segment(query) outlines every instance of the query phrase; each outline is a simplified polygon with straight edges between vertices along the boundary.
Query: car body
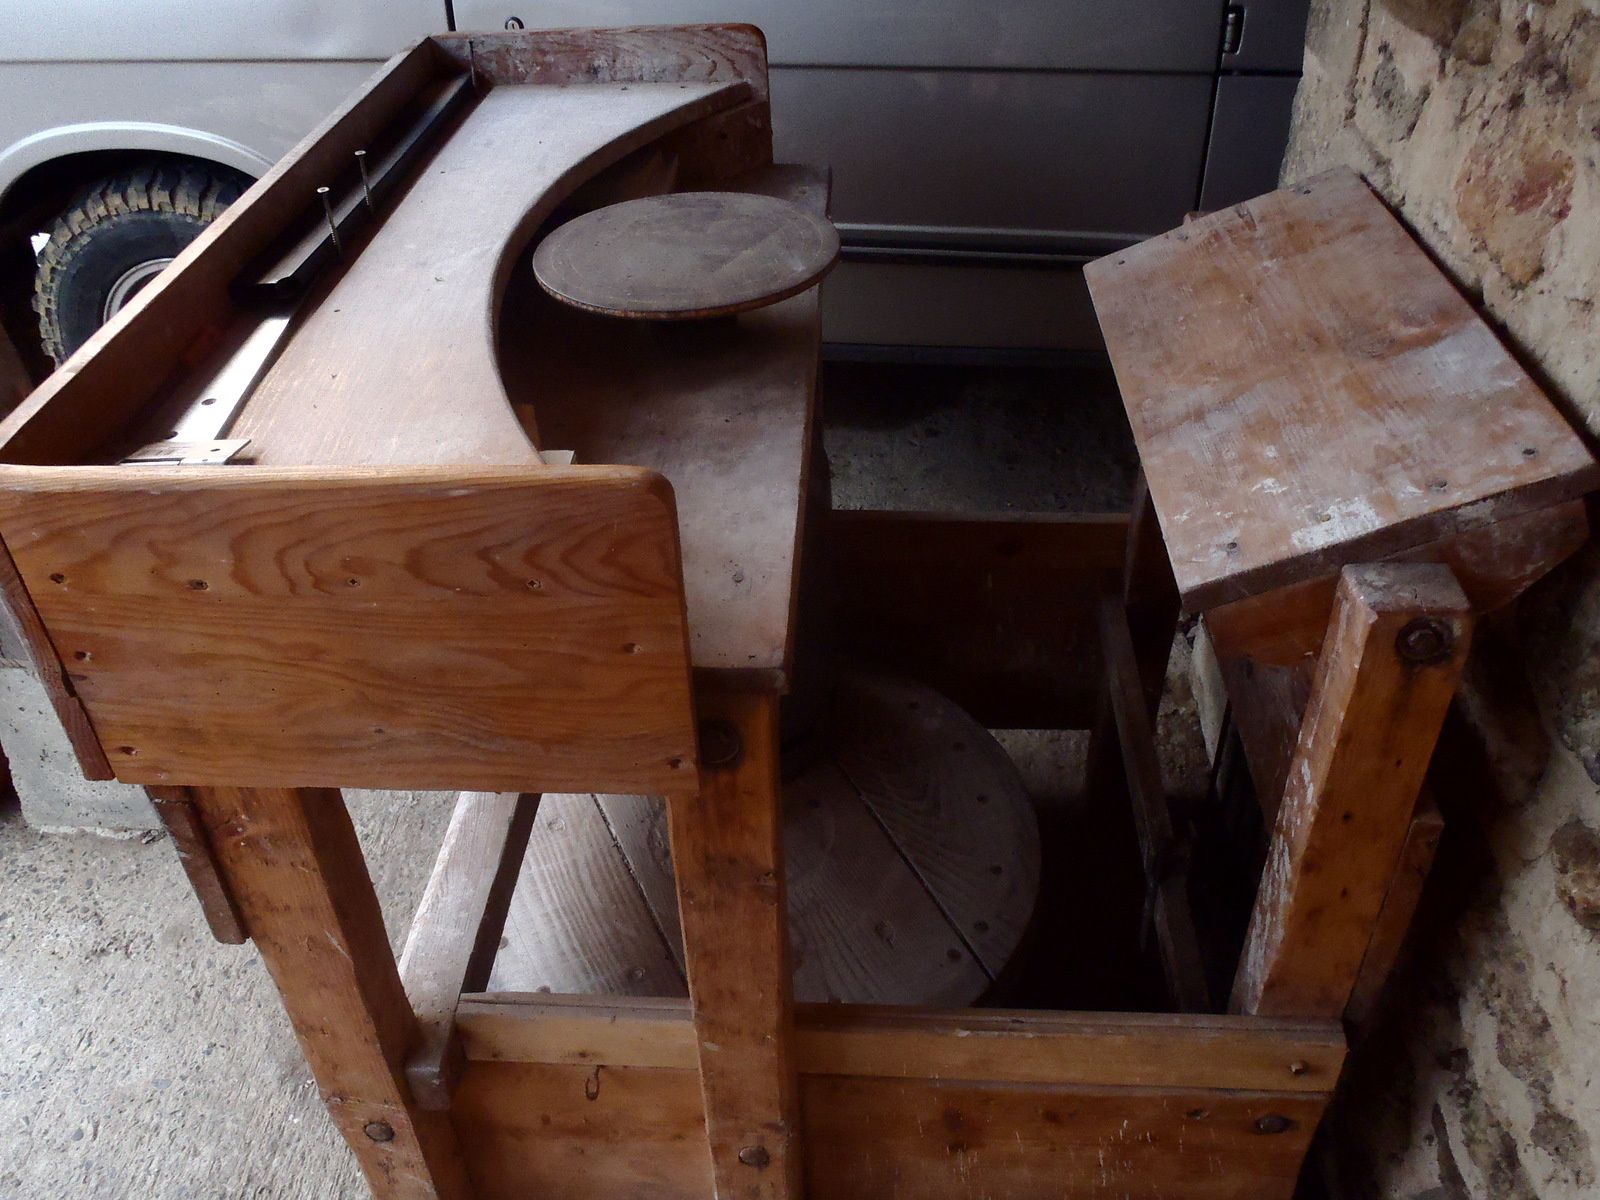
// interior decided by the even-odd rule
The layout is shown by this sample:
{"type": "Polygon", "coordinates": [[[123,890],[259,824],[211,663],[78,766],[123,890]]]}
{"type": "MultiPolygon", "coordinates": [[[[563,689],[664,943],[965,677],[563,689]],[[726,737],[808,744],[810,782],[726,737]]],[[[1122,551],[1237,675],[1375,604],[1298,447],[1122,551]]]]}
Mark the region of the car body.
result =
{"type": "Polygon", "coordinates": [[[55,0],[49,5],[0,0],[0,227],[14,237],[49,229],[83,187],[128,164],[148,161],[208,164],[246,179],[258,176],[393,52],[438,31],[739,20],[759,24],[769,37],[778,157],[831,165],[846,261],[828,286],[824,337],[836,344],[927,348],[1092,348],[1098,339],[1077,270],[1089,259],[1175,225],[1190,210],[1228,204],[1273,186],[1286,132],[1304,33],[1306,0],[1133,0],[1112,6],[1083,0],[928,0],[912,8],[885,0],[818,0],[806,6],[772,0],[506,0],[233,0],[201,9],[167,0],[55,0]]]}

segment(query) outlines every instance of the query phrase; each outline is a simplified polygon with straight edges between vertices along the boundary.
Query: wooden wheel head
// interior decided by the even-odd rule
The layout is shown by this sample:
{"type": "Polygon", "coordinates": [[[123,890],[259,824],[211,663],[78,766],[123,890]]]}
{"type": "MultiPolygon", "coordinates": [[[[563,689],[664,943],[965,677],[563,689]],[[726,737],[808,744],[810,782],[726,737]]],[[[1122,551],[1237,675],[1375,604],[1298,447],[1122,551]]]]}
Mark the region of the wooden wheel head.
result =
{"type": "Polygon", "coordinates": [[[811,288],[830,270],[839,255],[839,236],[830,222],[787,200],[745,193],[687,192],[636,199],[589,212],[562,225],[543,240],[533,255],[534,274],[545,291],[562,302],[585,311],[634,319],[679,320],[725,316],[770,305],[811,288]]]}

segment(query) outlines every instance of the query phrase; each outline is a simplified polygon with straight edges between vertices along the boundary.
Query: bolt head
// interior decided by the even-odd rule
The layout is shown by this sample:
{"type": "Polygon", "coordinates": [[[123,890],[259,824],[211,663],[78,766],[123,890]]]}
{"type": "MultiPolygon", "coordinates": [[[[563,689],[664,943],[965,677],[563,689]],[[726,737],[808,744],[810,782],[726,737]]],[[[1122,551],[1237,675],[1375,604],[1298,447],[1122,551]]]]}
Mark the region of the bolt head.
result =
{"type": "Polygon", "coordinates": [[[1400,631],[1397,637],[1396,648],[1400,657],[1406,661],[1421,665],[1439,662],[1448,657],[1454,645],[1454,634],[1449,625],[1440,619],[1428,617],[1419,617],[1407,623],[1400,631]]]}
{"type": "Polygon", "coordinates": [[[758,1145],[742,1147],[738,1152],[737,1158],[742,1164],[763,1170],[770,1162],[770,1154],[764,1146],[758,1145]]]}
{"type": "Polygon", "coordinates": [[[395,1131],[389,1123],[382,1121],[371,1121],[364,1126],[364,1132],[368,1138],[375,1142],[384,1143],[393,1141],[395,1137],[395,1131]]]}
{"type": "Polygon", "coordinates": [[[735,765],[742,757],[742,741],[738,729],[729,721],[713,719],[702,722],[699,727],[700,761],[702,765],[710,767],[723,767],[735,765]]]}
{"type": "Polygon", "coordinates": [[[1294,1121],[1280,1114],[1267,1114],[1257,1119],[1254,1126],[1257,1133],[1265,1135],[1272,1135],[1284,1133],[1294,1127],[1294,1121]]]}

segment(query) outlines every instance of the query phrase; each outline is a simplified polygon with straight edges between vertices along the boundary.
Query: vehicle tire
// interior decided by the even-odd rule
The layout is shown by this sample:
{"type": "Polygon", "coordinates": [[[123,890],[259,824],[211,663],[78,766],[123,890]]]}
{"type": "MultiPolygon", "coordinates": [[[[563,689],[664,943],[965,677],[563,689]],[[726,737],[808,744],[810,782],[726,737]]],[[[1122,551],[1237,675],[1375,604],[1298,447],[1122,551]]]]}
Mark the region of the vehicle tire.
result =
{"type": "Polygon", "coordinates": [[[229,171],[198,164],[175,163],[145,166],[99,181],[84,189],[54,225],[37,261],[33,306],[38,315],[43,346],[59,365],[183,249],[242,192],[249,181],[229,171]]]}

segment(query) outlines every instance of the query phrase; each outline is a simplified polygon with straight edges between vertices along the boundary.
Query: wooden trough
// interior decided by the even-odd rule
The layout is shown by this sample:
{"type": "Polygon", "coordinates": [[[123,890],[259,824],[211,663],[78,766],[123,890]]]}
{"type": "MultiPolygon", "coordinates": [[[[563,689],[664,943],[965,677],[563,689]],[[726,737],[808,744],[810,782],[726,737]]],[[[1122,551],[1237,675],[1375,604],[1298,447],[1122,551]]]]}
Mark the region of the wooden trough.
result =
{"type": "Polygon", "coordinates": [[[379,1197],[744,1197],[1287,1198],[1342,1065],[1346,1005],[1379,985],[1404,931],[1437,821],[1416,799],[1478,612],[1507,603],[1587,536],[1581,498],[1600,478],[1588,453],[1490,333],[1358,178],[1339,174],[1208,217],[1089,268],[1147,481],[1132,516],[809,514],[818,340],[816,287],[733,316],[671,324],[579,310],[537,286],[528,259],[545,233],[611,204],[667,193],[739,193],[826,213],[826,174],[772,163],[764,41],[746,26],[439,36],[394,59],[0,426],[0,586],[88,774],[150,787],[219,938],[254,941],[272,973],[333,1118],[379,1197]],[[948,970],[885,968],[895,1003],[793,1003],[880,996],[832,982],[872,956],[842,949],[871,911],[807,917],[796,984],[785,878],[777,702],[795,683],[802,533],[828,543],[836,643],[946,715],[985,762],[956,770],[913,738],[917,725],[857,697],[852,735],[893,754],[831,744],[859,835],[832,838],[827,854],[909,886],[905,938],[955,939],[948,970]],[[1015,778],[981,727],[1091,728],[1091,802],[1132,807],[1169,1012],[1099,1014],[982,1006],[1022,940],[1039,853],[1015,778]],[[1150,727],[1180,606],[1204,616],[1221,656],[1271,832],[1243,951],[1218,970],[1193,919],[1190,858],[1162,791],[1150,727]],[[460,789],[456,813],[398,965],[338,788],[460,789]],[[544,793],[607,831],[593,862],[534,833],[544,793]],[[627,822],[657,818],[594,798],[661,797],[672,857],[629,851],[627,822]],[[600,954],[646,926],[659,932],[655,976],[600,954]],[[583,897],[622,870],[627,921],[583,897]],[[553,952],[592,929],[594,953],[577,970],[553,952]],[[583,902],[569,929],[552,928],[555,894],[583,902]],[[1005,860],[964,870],[980,837],[1005,860]],[[982,824],[1007,802],[1004,838],[982,824]]]}

